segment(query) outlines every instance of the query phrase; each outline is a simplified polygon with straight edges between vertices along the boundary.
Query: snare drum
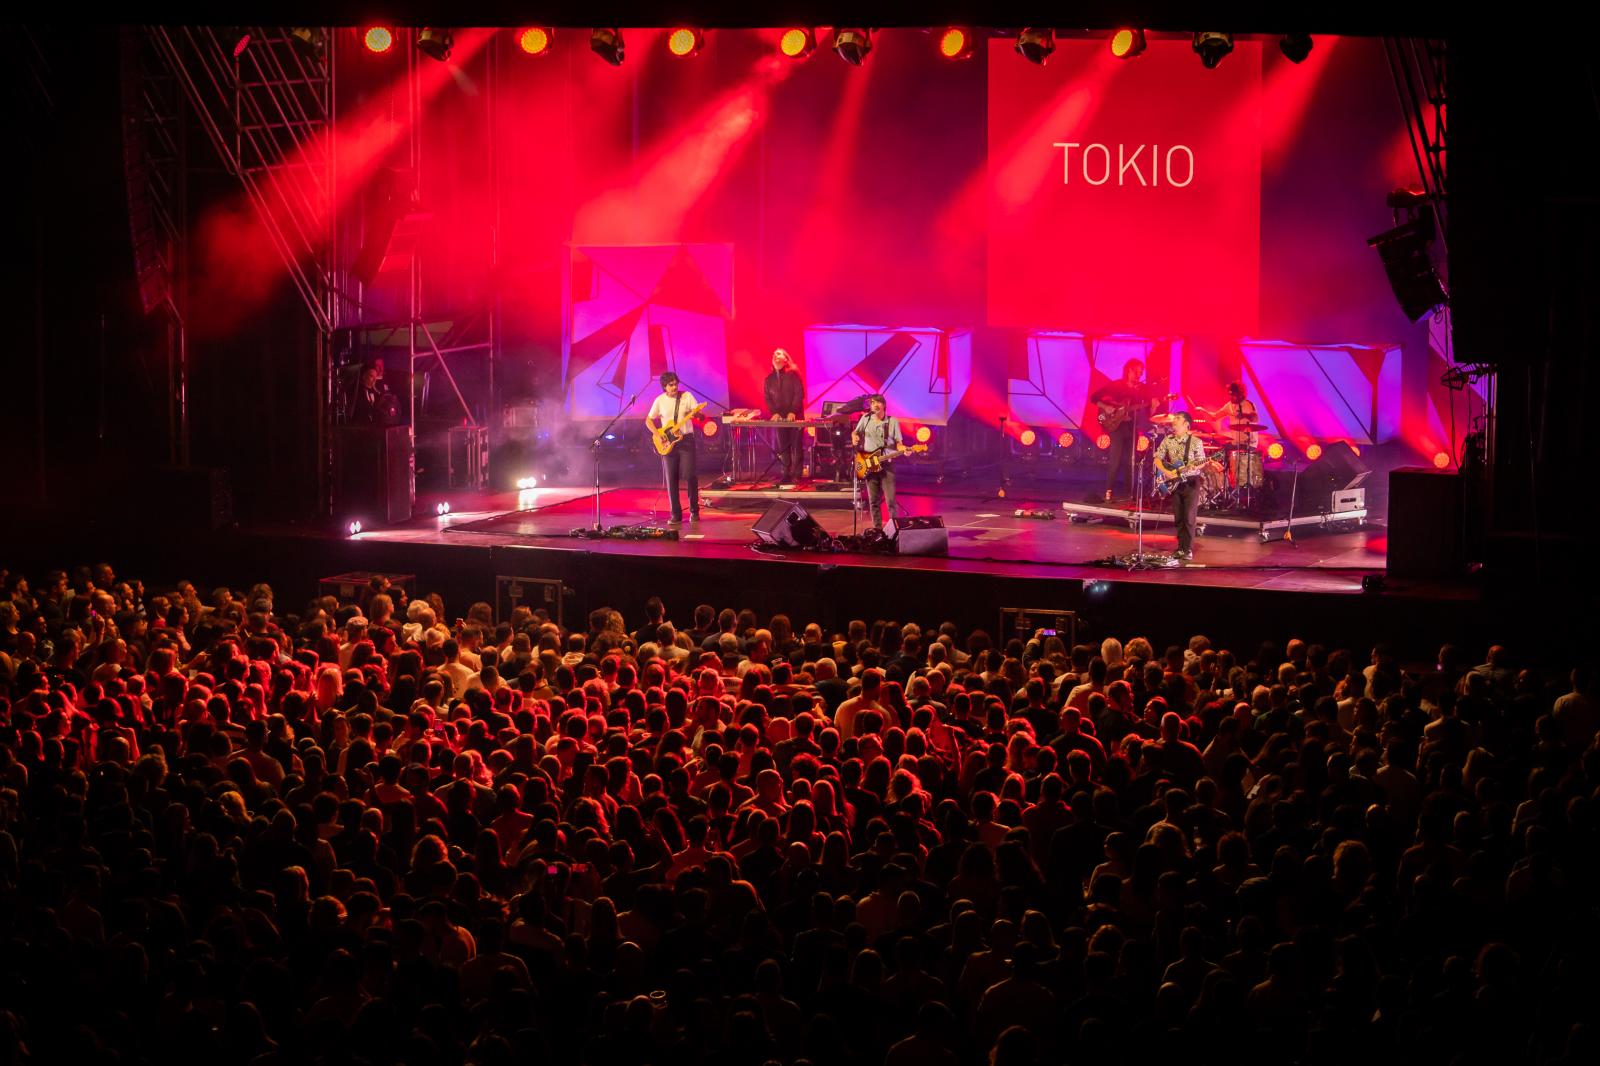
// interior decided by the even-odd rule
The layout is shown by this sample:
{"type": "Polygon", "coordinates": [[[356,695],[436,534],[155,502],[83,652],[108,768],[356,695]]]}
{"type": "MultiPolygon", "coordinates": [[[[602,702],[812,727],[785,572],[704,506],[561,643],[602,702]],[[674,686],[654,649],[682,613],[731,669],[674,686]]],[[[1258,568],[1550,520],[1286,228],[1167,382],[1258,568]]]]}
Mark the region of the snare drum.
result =
{"type": "Polygon", "coordinates": [[[1201,476],[1203,493],[1208,497],[1221,493],[1228,487],[1223,465],[1219,460],[1211,459],[1201,467],[1201,476]]]}

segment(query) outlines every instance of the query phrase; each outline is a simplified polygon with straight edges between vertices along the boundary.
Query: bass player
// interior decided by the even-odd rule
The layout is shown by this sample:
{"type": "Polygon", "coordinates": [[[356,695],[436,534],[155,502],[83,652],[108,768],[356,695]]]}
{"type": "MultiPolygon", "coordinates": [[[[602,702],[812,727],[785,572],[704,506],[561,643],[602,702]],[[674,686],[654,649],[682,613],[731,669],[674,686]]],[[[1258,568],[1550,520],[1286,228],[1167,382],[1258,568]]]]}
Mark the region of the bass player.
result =
{"type": "Polygon", "coordinates": [[[676,441],[669,451],[661,456],[666,486],[671,508],[671,524],[682,524],[683,513],[679,495],[680,480],[687,482],[690,520],[697,523],[700,519],[700,505],[698,479],[696,468],[695,433],[691,424],[686,430],[678,426],[687,411],[691,415],[697,406],[693,395],[680,387],[678,375],[670,371],[659,376],[662,392],[651,405],[644,423],[653,435],[664,432],[676,441]]]}

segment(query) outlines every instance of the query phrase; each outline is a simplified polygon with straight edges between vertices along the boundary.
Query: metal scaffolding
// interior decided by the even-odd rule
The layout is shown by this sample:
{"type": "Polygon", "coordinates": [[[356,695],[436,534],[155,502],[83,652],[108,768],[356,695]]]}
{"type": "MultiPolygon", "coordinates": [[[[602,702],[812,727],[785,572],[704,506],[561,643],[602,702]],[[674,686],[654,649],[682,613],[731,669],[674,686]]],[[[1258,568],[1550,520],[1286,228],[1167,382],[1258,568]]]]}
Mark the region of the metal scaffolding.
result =
{"type": "MultiPolygon", "coordinates": [[[[185,251],[188,235],[184,176],[191,163],[185,152],[185,122],[194,122],[243,191],[316,329],[319,511],[332,513],[333,437],[338,414],[336,334],[368,331],[383,324],[362,321],[365,290],[355,271],[359,226],[341,226],[341,204],[360,205],[359,189],[342,186],[335,149],[339,30],[297,27],[151,27],[129,32],[124,39],[125,144],[135,248],[148,250],[137,262],[147,313],[160,307],[168,317],[173,463],[187,462],[188,444],[185,251]]],[[[406,330],[411,382],[403,399],[414,432],[419,414],[414,377],[418,361],[432,359],[460,403],[468,455],[466,484],[481,485],[485,481],[482,448],[489,432],[479,412],[494,412],[494,367],[500,342],[498,284],[493,268],[484,306],[467,315],[444,337],[430,328],[424,296],[422,255],[413,246],[406,262],[406,322],[393,324],[406,330]],[[489,394],[477,410],[464,396],[448,363],[451,354],[485,351],[489,368],[489,394]]],[[[396,30],[405,58],[404,131],[410,164],[408,195],[414,204],[423,156],[421,129],[424,109],[415,29],[396,30]]],[[[484,101],[489,121],[488,163],[494,171],[495,58],[490,45],[484,101]]],[[[490,234],[491,268],[498,235],[490,234]]]]}

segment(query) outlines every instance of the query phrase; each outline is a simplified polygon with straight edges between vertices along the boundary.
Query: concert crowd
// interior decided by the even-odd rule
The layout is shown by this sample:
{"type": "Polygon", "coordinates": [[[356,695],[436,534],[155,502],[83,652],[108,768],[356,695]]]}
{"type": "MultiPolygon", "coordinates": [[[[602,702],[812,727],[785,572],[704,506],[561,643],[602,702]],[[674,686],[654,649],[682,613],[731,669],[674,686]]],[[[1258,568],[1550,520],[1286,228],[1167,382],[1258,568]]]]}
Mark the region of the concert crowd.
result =
{"type": "Polygon", "coordinates": [[[841,632],[805,619],[652,599],[567,620],[414,597],[378,578],[352,602],[280,600],[273,588],[147,588],[104,565],[0,578],[0,1063],[322,1063],[829,1066],[1179,1062],[1558,1064],[1600,1061],[1593,1023],[1600,892],[1600,727],[1589,668],[1534,669],[1528,647],[1440,648],[1425,664],[1351,634],[1337,647],[1264,631],[1258,647],[1218,648],[1198,633],[1172,646],[1129,632],[1074,645],[1050,635],[1001,640],[936,619],[852,620],[841,632]]]}

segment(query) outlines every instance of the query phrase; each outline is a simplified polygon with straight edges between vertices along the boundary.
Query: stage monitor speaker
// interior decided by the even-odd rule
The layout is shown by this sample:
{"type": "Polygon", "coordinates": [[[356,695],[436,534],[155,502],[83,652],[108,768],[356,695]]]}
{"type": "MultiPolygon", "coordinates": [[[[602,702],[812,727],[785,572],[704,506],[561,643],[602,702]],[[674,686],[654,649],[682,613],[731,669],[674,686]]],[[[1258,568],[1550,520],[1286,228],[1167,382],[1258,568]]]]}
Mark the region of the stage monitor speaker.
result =
{"type": "Polygon", "coordinates": [[[1389,473],[1389,491],[1387,551],[1387,572],[1394,577],[1438,577],[1459,575],[1465,572],[1465,550],[1463,542],[1463,500],[1461,479],[1457,473],[1424,468],[1396,468],[1389,473]]]}
{"type": "Polygon", "coordinates": [[[1309,488],[1314,492],[1333,492],[1363,487],[1370,473],[1370,469],[1351,445],[1343,440],[1324,444],[1322,455],[1315,461],[1308,465],[1301,475],[1301,490],[1309,488]]]}
{"type": "Polygon", "coordinates": [[[804,507],[791,501],[779,500],[773,502],[752,527],[752,531],[761,543],[778,547],[804,548],[813,547],[827,538],[826,532],[816,520],[810,516],[804,507]]]}
{"type": "Polygon", "coordinates": [[[359,519],[366,523],[381,521],[391,525],[409,521],[412,516],[415,496],[414,457],[410,426],[368,426],[352,425],[339,428],[336,458],[335,509],[340,521],[359,519]]]}
{"type": "Polygon", "coordinates": [[[948,533],[941,518],[936,516],[922,516],[890,520],[884,531],[895,544],[897,553],[903,555],[927,555],[948,556],[948,533]]]}

